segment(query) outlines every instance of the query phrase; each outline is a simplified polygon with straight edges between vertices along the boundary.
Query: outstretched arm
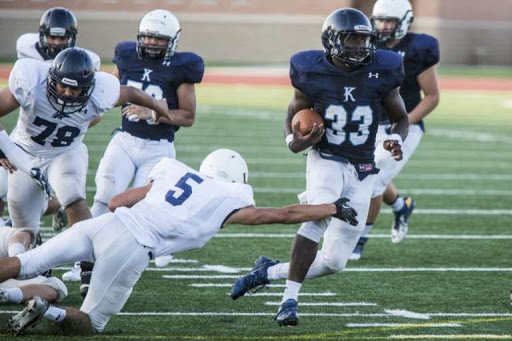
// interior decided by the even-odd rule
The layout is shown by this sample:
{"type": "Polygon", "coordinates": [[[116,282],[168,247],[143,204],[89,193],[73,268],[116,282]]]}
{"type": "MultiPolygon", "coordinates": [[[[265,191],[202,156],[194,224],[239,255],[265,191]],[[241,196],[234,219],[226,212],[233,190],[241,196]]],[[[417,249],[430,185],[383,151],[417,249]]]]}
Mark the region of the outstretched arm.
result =
{"type": "Polygon", "coordinates": [[[401,148],[402,142],[407,137],[408,131],[409,121],[403,100],[399,92],[399,87],[394,88],[396,89],[391,90],[383,100],[383,105],[392,123],[391,132],[391,137],[382,142],[384,149],[388,150],[396,160],[401,160],[403,155],[401,148]]]}
{"type": "Polygon", "coordinates": [[[436,66],[434,65],[424,71],[417,76],[417,79],[424,96],[418,104],[409,114],[409,120],[410,124],[416,124],[424,118],[437,107],[438,103],[439,103],[440,95],[437,78],[436,66]]]}
{"type": "Polygon", "coordinates": [[[331,217],[335,217],[347,222],[354,226],[358,223],[356,219],[357,213],[353,208],[347,205],[348,199],[344,198],[340,198],[336,202],[331,204],[311,205],[292,205],[281,208],[257,208],[252,206],[243,208],[235,213],[225,222],[224,226],[234,223],[248,225],[277,224],[291,224],[317,220],[331,217]]]}

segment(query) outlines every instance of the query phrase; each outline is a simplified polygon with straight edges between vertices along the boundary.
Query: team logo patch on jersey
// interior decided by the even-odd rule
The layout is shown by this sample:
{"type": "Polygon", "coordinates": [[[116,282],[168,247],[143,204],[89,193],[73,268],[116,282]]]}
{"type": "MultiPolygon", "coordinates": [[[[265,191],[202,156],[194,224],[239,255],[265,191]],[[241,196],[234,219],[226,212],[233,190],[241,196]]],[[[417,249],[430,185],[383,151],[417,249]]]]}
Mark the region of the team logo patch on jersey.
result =
{"type": "Polygon", "coordinates": [[[350,101],[355,102],[355,100],[352,94],[352,91],[356,89],[356,87],[344,87],[344,102],[348,102],[350,99],[350,101]]]}
{"type": "Polygon", "coordinates": [[[150,77],[150,73],[154,72],[153,71],[153,70],[145,68],[144,69],[144,73],[141,80],[143,81],[147,81],[149,82],[151,81],[150,77]]]}

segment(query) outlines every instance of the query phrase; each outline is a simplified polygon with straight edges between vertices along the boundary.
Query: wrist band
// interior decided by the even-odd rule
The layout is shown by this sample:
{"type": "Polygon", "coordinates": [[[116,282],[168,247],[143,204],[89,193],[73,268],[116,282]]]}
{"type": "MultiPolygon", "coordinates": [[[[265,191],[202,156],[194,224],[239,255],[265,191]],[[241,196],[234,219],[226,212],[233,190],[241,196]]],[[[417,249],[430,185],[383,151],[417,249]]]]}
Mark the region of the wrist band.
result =
{"type": "Polygon", "coordinates": [[[289,149],[291,143],[292,143],[294,136],[293,134],[288,134],[285,139],[286,144],[289,149]]]}

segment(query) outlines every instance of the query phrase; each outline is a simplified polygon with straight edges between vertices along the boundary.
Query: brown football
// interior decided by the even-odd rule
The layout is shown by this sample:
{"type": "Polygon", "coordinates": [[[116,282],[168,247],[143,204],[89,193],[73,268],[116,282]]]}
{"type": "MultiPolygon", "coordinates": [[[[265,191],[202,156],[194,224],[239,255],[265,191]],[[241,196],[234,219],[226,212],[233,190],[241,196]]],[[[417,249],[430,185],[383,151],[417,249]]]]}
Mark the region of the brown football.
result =
{"type": "Polygon", "coordinates": [[[310,109],[303,109],[296,113],[293,118],[291,126],[293,130],[298,121],[299,125],[298,129],[302,135],[308,135],[313,127],[315,123],[319,125],[324,123],[323,117],[316,112],[310,109]]]}

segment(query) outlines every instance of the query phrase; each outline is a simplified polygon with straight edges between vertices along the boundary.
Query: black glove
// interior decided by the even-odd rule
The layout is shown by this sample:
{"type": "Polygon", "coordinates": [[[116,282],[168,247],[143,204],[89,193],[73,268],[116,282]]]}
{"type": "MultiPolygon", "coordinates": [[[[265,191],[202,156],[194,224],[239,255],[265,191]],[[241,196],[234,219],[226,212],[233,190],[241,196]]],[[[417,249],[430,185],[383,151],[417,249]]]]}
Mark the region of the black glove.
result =
{"type": "Polygon", "coordinates": [[[346,204],[350,201],[350,200],[346,198],[340,198],[334,203],[336,207],[336,212],[333,216],[339,219],[349,223],[354,226],[357,226],[358,222],[356,218],[357,214],[357,213],[353,208],[346,204]]]}
{"type": "Polygon", "coordinates": [[[31,176],[32,178],[45,193],[47,197],[51,197],[51,188],[46,177],[47,176],[43,174],[39,168],[35,167],[31,169],[31,176]]]}

